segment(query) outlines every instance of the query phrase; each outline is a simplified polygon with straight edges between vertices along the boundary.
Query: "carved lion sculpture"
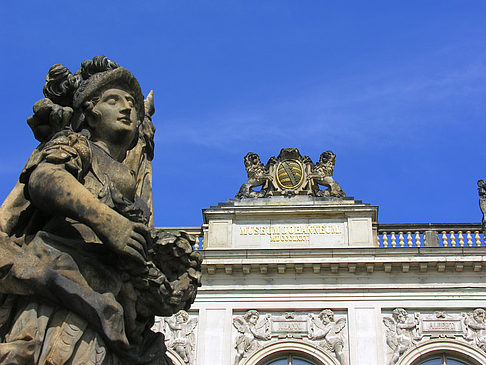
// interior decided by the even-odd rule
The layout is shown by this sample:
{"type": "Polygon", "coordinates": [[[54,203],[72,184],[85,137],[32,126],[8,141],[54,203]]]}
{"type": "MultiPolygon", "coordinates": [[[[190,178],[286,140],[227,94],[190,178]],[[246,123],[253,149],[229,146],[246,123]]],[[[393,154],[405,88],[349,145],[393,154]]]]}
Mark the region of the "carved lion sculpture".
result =
{"type": "Polygon", "coordinates": [[[308,177],[311,183],[312,189],[316,196],[329,196],[342,198],[346,196],[346,195],[340,186],[332,177],[335,164],[335,158],[336,156],[331,150],[324,152],[320,155],[320,159],[312,170],[312,172],[308,177]],[[327,190],[319,190],[319,184],[328,188],[327,190]]]}
{"type": "Polygon", "coordinates": [[[244,162],[248,177],[248,181],[241,186],[238,193],[236,194],[236,198],[244,198],[265,197],[268,189],[265,186],[265,184],[273,179],[268,170],[268,165],[272,163],[270,160],[266,167],[262,163],[258,154],[250,152],[244,157],[244,162]],[[262,186],[262,189],[259,191],[255,191],[251,188],[262,186]]]}

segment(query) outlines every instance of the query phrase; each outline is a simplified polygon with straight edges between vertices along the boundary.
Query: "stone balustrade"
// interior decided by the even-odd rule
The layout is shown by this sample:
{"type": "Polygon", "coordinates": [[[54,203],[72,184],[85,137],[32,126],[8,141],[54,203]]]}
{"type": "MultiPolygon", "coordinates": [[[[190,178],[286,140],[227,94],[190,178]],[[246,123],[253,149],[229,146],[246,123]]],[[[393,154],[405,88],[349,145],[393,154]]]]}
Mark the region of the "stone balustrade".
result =
{"type": "Polygon", "coordinates": [[[482,225],[479,223],[430,223],[428,224],[379,224],[377,227],[377,243],[379,247],[387,248],[402,247],[476,247],[485,246],[482,225]]]}
{"type": "MultiPolygon", "coordinates": [[[[485,247],[484,235],[481,223],[433,223],[417,224],[414,223],[410,224],[377,224],[377,246],[384,248],[392,248],[397,247],[401,248],[412,247],[485,247]]],[[[194,250],[203,250],[203,227],[159,227],[169,232],[181,231],[182,230],[195,237],[197,242],[194,246],[194,250]]]]}

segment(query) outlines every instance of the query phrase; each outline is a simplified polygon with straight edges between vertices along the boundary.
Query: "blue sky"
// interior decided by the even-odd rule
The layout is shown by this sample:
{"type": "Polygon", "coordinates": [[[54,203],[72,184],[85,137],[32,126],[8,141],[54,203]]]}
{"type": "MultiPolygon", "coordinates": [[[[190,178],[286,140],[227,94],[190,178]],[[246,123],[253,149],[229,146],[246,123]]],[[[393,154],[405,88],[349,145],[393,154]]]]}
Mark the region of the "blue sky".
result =
{"type": "Polygon", "coordinates": [[[189,226],[202,224],[201,209],[233,197],[246,178],[242,157],[249,151],[258,153],[264,161],[285,147],[296,147],[315,161],[324,150],[332,149],[337,156],[334,176],[348,195],[380,207],[380,223],[454,222],[480,222],[476,181],[486,177],[486,64],[486,1],[481,1],[271,1],[133,1],[33,2],[20,0],[0,9],[0,34],[3,52],[0,62],[1,100],[4,130],[0,138],[0,201],[8,195],[36,142],[25,120],[32,112],[32,104],[42,97],[43,78],[52,64],[61,63],[75,72],[83,60],[102,53],[128,69],[138,78],[144,92],[155,90],[156,157],[154,161],[155,224],[159,226],[189,226]]]}

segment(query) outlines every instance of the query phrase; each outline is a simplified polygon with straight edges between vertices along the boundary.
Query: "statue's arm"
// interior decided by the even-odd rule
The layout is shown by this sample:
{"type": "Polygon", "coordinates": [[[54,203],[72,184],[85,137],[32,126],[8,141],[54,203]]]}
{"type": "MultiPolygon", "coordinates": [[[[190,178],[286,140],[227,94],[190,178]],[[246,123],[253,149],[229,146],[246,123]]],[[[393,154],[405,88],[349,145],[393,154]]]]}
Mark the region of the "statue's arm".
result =
{"type": "Polygon", "coordinates": [[[398,328],[403,329],[413,329],[415,328],[417,324],[414,322],[406,322],[404,323],[398,323],[397,326],[398,328]]]}
{"type": "Polygon", "coordinates": [[[142,224],[132,222],[101,202],[90,192],[71,174],[61,166],[42,161],[29,176],[28,190],[32,203],[41,210],[53,215],[64,216],[74,219],[91,227],[104,243],[117,253],[130,256],[143,263],[146,256],[146,243],[149,237],[147,228],[142,224]]]}
{"type": "Polygon", "coordinates": [[[475,330],[481,330],[486,329],[486,326],[483,324],[478,323],[474,321],[468,321],[470,322],[466,324],[471,328],[475,330]]]}

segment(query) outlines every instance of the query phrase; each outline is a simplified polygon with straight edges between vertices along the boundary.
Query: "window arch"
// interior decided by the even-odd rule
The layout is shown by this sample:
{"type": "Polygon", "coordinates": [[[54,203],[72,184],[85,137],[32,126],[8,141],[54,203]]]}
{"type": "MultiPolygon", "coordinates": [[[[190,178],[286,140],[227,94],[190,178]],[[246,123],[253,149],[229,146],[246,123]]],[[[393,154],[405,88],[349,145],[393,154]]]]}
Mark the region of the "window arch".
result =
{"type": "Polygon", "coordinates": [[[290,353],[289,354],[276,358],[278,359],[269,360],[269,361],[264,364],[266,365],[316,365],[317,363],[309,359],[305,359],[297,355],[290,353]]]}
{"type": "Polygon", "coordinates": [[[441,353],[443,354],[438,354],[430,356],[429,357],[429,358],[424,360],[420,360],[417,364],[418,365],[473,365],[470,361],[458,358],[457,356],[452,355],[445,353],[441,353]]]}
{"type": "Polygon", "coordinates": [[[395,365],[481,365],[486,364],[486,357],[484,353],[478,349],[464,342],[460,341],[444,339],[442,339],[428,341],[414,349],[410,349],[395,365]]]}
{"type": "Polygon", "coordinates": [[[292,340],[288,340],[280,341],[266,346],[255,353],[248,358],[246,365],[289,365],[289,360],[291,365],[339,365],[338,361],[330,354],[322,351],[315,346],[300,340],[292,340]]]}

